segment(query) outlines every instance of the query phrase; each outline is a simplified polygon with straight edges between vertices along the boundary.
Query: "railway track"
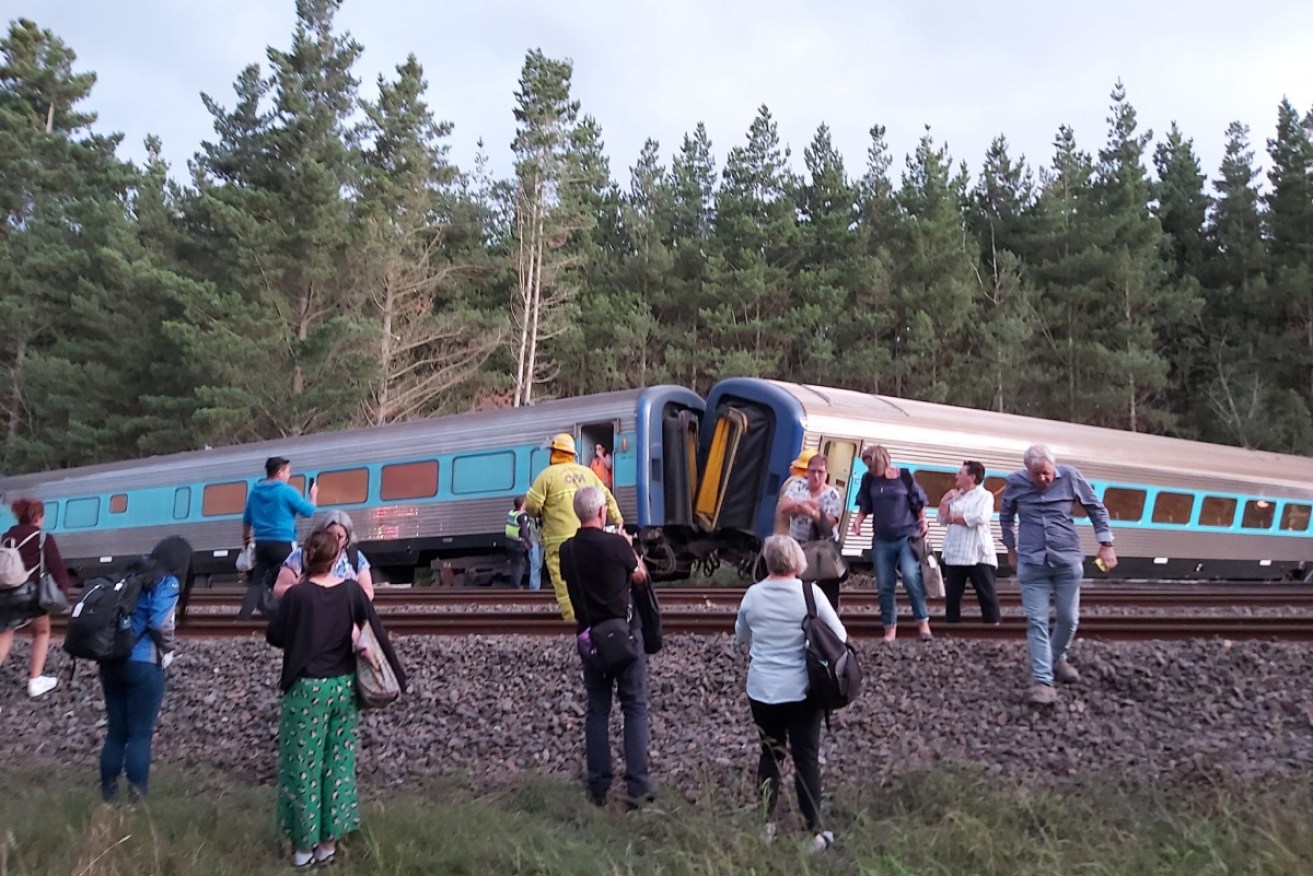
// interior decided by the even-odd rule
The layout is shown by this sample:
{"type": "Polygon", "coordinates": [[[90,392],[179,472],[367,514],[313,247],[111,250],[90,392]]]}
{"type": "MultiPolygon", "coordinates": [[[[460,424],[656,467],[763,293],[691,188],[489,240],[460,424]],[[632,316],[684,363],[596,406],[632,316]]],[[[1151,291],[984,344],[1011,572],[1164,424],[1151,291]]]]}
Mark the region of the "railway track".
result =
{"type": "MultiPolygon", "coordinates": [[[[1149,617],[1093,616],[1081,620],[1079,631],[1081,638],[1115,640],[1178,640],[1200,638],[1292,640],[1313,642],[1313,617],[1230,617],[1182,615],[1149,617]]],[[[485,609],[462,612],[383,614],[388,630],[396,635],[451,636],[470,635],[500,635],[569,636],[574,628],[551,610],[539,612],[503,612],[485,609]]],[[[263,636],[265,621],[240,621],[222,614],[190,615],[178,634],[192,638],[233,638],[263,636]]],[[[686,611],[667,605],[662,614],[666,634],[725,634],[733,632],[734,616],[727,612],[686,611]]],[[[971,622],[936,627],[936,637],[1024,640],[1025,622],[1009,618],[997,626],[971,622]]],[[[848,632],[856,638],[873,639],[880,637],[884,629],[877,614],[853,615],[843,618],[848,632]]],[[[900,624],[900,636],[916,640],[916,625],[910,621],[900,624]]],[[[62,626],[62,619],[55,619],[56,630],[62,626]]]]}
{"type": "MultiPolygon", "coordinates": [[[[1081,603],[1088,606],[1119,606],[1131,608],[1169,608],[1284,607],[1313,609],[1313,588],[1262,588],[1153,589],[1100,587],[1096,585],[1082,588],[1081,603]]],[[[535,592],[503,589],[440,589],[419,588],[391,589],[379,588],[374,601],[382,609],[393,605],[492,606],[508,605],[521,606],[554,604],[554,597],[549,589],[535,592]]],[[[663,605],[693,604],[731,609],[738,606],[744,591],[737,588],[658,587],[663,605]]],[[[236,606],[242,597],[238,590],[203,590],[192,593],[191,604],[197,606],[236,606]]],[[[870,590],[845,590],[843,594],[843,605],[863,605],[876,603],[877,594],[870,590]]],[[[1009,606],[1020,606],[1020,591],[1002,588],[999,592],[1000,603],[1009,606]]],[[[969,606],[974,605],[974,594],[969,592],[964,599],[969,606]]]]}

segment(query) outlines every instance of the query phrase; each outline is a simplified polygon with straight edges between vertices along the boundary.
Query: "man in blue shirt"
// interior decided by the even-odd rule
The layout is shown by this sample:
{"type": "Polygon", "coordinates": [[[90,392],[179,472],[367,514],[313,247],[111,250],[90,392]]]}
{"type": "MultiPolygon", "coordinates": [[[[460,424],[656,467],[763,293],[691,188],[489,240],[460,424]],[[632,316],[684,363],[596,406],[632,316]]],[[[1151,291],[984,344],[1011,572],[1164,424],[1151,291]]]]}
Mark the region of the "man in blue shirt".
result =
{"type": "Polygon", "coordinates": [[[1025,469],[1008,475],[1000,512],[1002,539],[1018,578],[1028,625],[1027,636],[1032,666],[1033,684],[1029,697],[1033,704],[1051,704],[1057,701],[1053,678],[1065,683],[1077,683],[1080,676],[1065,656],[1078,624],[1079,590],[1083,574],[1084,555],[1072,513],[1073,502],[1079,502],[1087,513],[1099,543],[1098,558],[1106,571],[1117,565],[1107,510],[1081,473],[1071,466],[1058,465],[1052,452],[1046,445],[1036,444],[1027,449],[1023,458],[1025,469]],[[1051,595],[1056,603],[1056,621],[1051,638],[1048,619],[1051,595]],[[1014,519],[1019,519],[1019,530],[1014,528],[1014,519]]]}
{"type": "Polygon", "coordinates": [[[264,589],[272,589],[276,571],[291,553],[296,537],[296,516],[310,517],[315,513],[318,487],[311,483],[308,502],[288,483],[291,472],[289,459],[271,456],[266,462],[266,479],[256,484],[249,494],[243,516],[243,544],[255,543],[255,563],[249,574],[247,591],[239,611],[239,619],[249,619],[258,606],[264,589]]]}

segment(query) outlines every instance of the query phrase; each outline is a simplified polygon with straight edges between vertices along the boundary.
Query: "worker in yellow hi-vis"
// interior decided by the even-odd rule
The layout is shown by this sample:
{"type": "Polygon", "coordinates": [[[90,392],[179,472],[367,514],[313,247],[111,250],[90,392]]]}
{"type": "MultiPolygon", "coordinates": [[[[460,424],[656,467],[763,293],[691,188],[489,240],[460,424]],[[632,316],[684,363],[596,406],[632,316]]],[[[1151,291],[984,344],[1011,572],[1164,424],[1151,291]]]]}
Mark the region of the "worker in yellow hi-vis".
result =
{"type": "Polygon", "coordinates": [[[574,494],[582,487],[593,486],[602,490],[606,498],[609,523],[623,528],[623,519],[614,497],[594,471],[576,461],[576,444],[570,433],[558,433],[549,440],[550,465],[539,474],[527,493],[524,509],[529,515],[542,517],[541,535],[544,547],[546,568],[564,619],[573,622],[575,616],[560,569],[560,546],[577,533],[581,523],[573,511],[574,494]]]}

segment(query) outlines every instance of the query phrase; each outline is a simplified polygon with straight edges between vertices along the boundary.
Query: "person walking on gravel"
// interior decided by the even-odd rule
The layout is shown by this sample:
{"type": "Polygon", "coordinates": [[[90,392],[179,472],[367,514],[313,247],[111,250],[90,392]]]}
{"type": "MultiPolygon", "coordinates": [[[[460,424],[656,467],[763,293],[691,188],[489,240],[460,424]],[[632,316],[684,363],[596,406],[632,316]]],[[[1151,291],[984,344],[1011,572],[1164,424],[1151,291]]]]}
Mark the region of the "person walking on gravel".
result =
{"type": "Polygon", "coordinates": [[[0,664],[4,663],[12,648],[16,630],[28,624],[32,635],[27,692],[32,699],[42,697],[58,686],[57,678],[43,674],[51,638],[51,617],[39,604],[38,579],[43,571],[53,577],[57,585],[67,594],[71,590],[69,576],[54,537],[44,532],[45,505],[40,499],[20,498],[12,503],[11,510],[17,521],[0,539],[5,546],[17,550],[23,570],[30,570],[26,579],[21,585],[0,591],[0,664]]]}
{"type": "Polygon", "coordinates": [[[278,569],[292,552],[296,536],[296,516],[310,517],[316,512],[317,486],[311,482],[308,501],[290,484],[291,464],[285,457],[271,457],[265,462],[266,479],[256,484],[248,497],[243,516],[243,545],[255,543],[255,564],[249,575],[247,591],[239,608],[238,619],[248,619],[266,601],[264,591],[273,589],[278,569]]]}
{"type": "Polygon", "coordinates": [[[1108,512],[1082,474],[1074,467],[1058,464],[1050,447],[1035,443],[1024,452],[1024,468],[1008,475],[1000,512],[1001,535],[1011,564],[1015,569],[1028,622],[1027,633],[1033,680],[1028,699],[1035,704],[1054,704],[1058,699],[1053,680],[1070,684],[1079,683],[1080,675],[1067,659],[1067,650],[1077,630],[1080,586],[1084,569],[1084,554],[1073,518],[1073,503],[1079,502],[1088,516],[1099,544],[1098,558],[1105,571],[1117,566],[1108,512]],[[1055,625],[1049,634],[1050,599],[1055,603],[1055,625]]]}

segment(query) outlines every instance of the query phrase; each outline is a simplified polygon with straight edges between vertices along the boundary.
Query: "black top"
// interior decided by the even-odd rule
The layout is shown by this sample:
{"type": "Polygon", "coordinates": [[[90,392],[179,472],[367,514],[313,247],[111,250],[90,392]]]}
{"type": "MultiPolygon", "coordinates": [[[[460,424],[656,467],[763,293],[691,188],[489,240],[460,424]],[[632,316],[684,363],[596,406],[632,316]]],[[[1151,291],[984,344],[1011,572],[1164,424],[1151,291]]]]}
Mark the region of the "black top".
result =
{"type": "Polygon", "coordinates": [[[591,527],[580,529],[576,535],[561,546],[560,566],[575,613],[579,631],[609,619],[630,617],[630,577],[638,564],[634,549],[625,537],[591,527]]]}
{"type": "Polygon", "coordinates": [[[284,650],[280,688],[286,692],[298,678],[326,678],[355,674],[355,660],[352,639],[353,625],[369,622],[376,633],[383,656],[391,665],[403,690],[406,684],[405,676],[375,610],[357,583],[348,580],[332,587],[323,587],[304,580],[294,585],[282,596],[278,610],[268,625],[266,636],[269,643],[284,650]]]}

